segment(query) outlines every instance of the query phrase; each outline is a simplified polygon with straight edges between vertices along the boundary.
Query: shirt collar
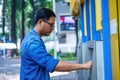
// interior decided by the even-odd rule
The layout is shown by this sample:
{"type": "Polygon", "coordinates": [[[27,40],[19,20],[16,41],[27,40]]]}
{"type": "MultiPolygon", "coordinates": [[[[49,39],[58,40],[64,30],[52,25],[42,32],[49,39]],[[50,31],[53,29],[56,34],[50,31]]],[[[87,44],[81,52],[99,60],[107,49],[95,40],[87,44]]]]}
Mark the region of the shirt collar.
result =
{"type": "Polygon", "coordinates": [[[30,32],[35,35],[39,37],[41,39],[40,35],[33,29],[32,28],[30,32]]]}

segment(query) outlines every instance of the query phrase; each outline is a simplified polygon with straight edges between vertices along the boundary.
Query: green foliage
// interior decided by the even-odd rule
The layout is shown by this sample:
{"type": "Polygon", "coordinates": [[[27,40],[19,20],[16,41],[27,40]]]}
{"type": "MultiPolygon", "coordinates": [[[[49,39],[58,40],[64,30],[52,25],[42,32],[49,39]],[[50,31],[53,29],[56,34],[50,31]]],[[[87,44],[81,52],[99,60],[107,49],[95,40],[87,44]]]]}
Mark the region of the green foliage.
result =
{"type": "MultiPolygon", "coordinates": [[[[25,21],[24,19],[25,31],[27,31],[24,33],[28,33],[26,32],[29,31],[33,26],[33,21],[34,23],[33,18],[36,11],[37,10],[40,8],[44,7],[52,9],[52,1],[50,0],[25,0],[25,4],[24,8],[25,14],[25,21]]],[[[20,38],[21,31],[20,33],[20,31],[22,24],[21,20],[22,22],[22,0],[16,0],[16,30],[17,34],[16,34],[18,39],[19,38],[20,38]]],[[[11,4],[11,0],[5,0],[5,24],[9,27],[10,27],[9,29],[11,30],[11,4]]]]}
{"type": "Polygon", "coordinates": [[[62,56],[65,57],[70,56],[68,57],[74,56],[75,53],[67,52],[66,53],[62,53],[62,56]]]}
{"type": "Polygon", "coordinates": [[[5,13],[6,23],[9,25],[7,26],[12,26],[10,25],[11,21],[11,0],[5,0],[5,13]]]}
{"type": "Polygon", "coordinates": [[[70,56],[72,57],[61,57],[61,60],[65,61],[76,60],[76,57],[74,56],[70,56]]]}
{"type": "Polygon", "coordinates": [[[75,55],[74,57],[75,53],[65,52],[67,53],[62,53],[61,56],[61,60],[76,60],[76,56],[75,55]]]}
{"type": "MultiPolygon", "coordinates": [[[[76,60],[76,56],[75,55],[74,57],[75,53],[72,53],[68,52],[59,54],[59,52],[57,52],[57,59],[64,60],[76,60]]],[[[49,54],[53,56],[54,58],[54,49],[51,49],[49,52],[49,54]]]]}
{"type": "Polygon", "coordinates": [[[0,33],[0,36],[2,36],[2,33],[0,33]]]}
{"type": "Polygon", "coordinates": [[[6,40],[9,40],[9,33],[6,33],[5,36],[6,40]]]}
{"type": "MultiPolygon", "coordinates": [[[[9,40],[9,33],[5,33],[5,39],[8,40],[9,40]]],[[[3,36],[1,32],[0,37],[3,36]]]]}
{"type": "Polygon", "coordinates": [[[53,56],[54,56],[54,49],[51,49],[49,52],[50,55],[53,56]]]}

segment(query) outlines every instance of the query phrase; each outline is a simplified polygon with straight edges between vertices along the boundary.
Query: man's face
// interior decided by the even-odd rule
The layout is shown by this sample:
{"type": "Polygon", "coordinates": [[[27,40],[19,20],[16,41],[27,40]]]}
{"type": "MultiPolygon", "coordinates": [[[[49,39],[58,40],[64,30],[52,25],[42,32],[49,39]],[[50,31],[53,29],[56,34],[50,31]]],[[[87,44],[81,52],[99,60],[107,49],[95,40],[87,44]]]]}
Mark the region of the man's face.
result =
{"type": "Polygon", "coordinates": [[[41,30],[42,34],[42,35],[47,36],[49,36],[52,31],[52,29],[53,31],[55,26],[54,25],[55,21],[55,17],[50,17],[49,20],[42,20],[44,24],[41,30]]]}

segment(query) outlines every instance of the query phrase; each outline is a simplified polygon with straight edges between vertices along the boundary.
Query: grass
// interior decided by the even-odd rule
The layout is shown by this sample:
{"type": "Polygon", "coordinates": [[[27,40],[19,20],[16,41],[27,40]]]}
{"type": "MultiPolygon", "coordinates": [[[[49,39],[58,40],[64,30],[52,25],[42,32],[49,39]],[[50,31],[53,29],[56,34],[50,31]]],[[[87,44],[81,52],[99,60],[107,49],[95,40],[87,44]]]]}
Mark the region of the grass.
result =
{"type": "Polygon", "coordinates": [[[76,60],[76,57],[74,56],[70,56],[72,57],[61,57],[61,60],[66,60],[64,61],[72,60],[76,60]]]}
{"type": "MultiPolygon", "coordinates": [[[[57,54],[57,58],[61,60],[67,60],[65,61],[72,60],[76,60],[76,58],[75,53],[65,52],[66,53],[62,53],[56,52],[60,54],[57,54]]],[[[52,49],[48,52],[54,57],[54,49],[52,49]]]]}

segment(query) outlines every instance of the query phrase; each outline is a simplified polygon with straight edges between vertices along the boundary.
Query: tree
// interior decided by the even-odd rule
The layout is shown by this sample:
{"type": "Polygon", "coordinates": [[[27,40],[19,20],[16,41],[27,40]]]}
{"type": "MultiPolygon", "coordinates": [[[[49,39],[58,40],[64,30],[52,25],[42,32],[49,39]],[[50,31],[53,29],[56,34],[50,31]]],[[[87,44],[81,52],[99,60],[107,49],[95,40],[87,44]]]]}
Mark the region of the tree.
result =
{"type": "Polygon", "coordinates": [[[3,0],[3,4],[2,15],[2,30],[3,34],[1,35],[5,36],[5,0],[3,0]]]}
{"type": "Polygon", "coordinates": [[[21,34],[21,41],[22,41],[25,35],[25,30],[24,27],[25,29],[24,24],[24,16],[25,18],[24,14],[25,2],[26,1],[22,0],[22,21],[21,34]]]}
{"type": "Polygon", "coordinates": [[[32,11],[29,16],[31,17],[29,18],[31,18],[29,23],[33,26],[34,26],[33,21],[34,23],[34,15],[36,11],[37,10],[44,7],[52,9],[52,3],[50,1],[46,0],[30,0],[30,4],[32,9],[32,11]]]}
{"type": "MultiPolygon", "coordinates": [[[[28,30],[32,28],[33,26],[33,22],[34,22],[33,20],[36,9],[37,10],[42,7],[46,7],[52,9],[52,2],[48,0],[4,0],[5,2],[5,8],[6,6],[4,13],[5,11],[5,22],[8,27],[9,27],[10,31],[10,35],[9,40],[10,40],[16,44],[17,44],[17,39],[20,38],[22,40],[24,37],[26,32],[27,34],[28,30]]],[[[18,55],[17,50],[14,52],[12,52],[12,56],[13,58],[14,54],[18,55]]]]}
{"type": "MultiPolygon", "coordinates": [[[[16,30],[16,0],[11,0],[11,4],[12,2],[11,7],[11,41],[16,44],[17,44],[16,30]]],[[[18,56],[18,54],[17,49],[13,49],[11,52],[11,57],[14,57],[14,55],[18,56]]]]}

